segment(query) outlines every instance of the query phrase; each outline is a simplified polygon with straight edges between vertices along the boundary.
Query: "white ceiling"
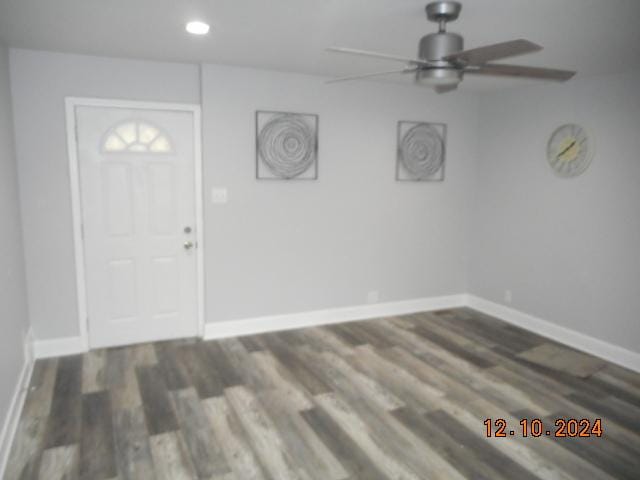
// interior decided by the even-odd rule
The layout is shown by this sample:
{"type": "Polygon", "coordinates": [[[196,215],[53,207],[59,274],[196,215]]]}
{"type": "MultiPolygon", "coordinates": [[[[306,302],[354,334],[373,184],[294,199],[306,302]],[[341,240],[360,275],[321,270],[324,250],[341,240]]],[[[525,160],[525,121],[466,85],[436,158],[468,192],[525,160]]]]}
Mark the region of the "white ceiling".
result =
{"type": "MultiPolygon", "coordinates": [[[[419,37],[436,29],[435,24],[427,22],[424,10],[426,0],[56,0],[0,0],[0,39],[14,47],[110,56],[187,62],[210,62],[333,76],[347,75],[394,68],[397,64],[388,61],[347,57],[323,51],[327,46],[342,46],[387,52],[407,56],[415,55],[419,37]],[[184,32],[185,21],[199,19],[211,23],[211,33],[205,37],[193,37],[184,32]]],[[[640,69],[640,0],[463,0],[462,17],[448,28],[464,35],[467,48],[518,38],[525,38],[544,45],[544,51],[519,58],[511,63],[574,69],[582,76],[640,69]]],[[[464,89],[479,90],[507,87],[529,81],[467,77],[463,85],[464,89]]],[[[409,81],[405,78],[388,78],[397,81],[409,81]]]]}

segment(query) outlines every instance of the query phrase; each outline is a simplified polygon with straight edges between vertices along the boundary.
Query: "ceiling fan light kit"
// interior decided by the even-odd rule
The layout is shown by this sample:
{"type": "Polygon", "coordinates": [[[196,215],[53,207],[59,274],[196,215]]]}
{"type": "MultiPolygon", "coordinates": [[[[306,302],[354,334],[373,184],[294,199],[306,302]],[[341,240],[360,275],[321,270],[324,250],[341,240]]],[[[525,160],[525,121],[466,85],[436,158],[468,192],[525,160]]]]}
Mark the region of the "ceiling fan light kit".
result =
{"type": "Polygon", "coordinates": [[[402,62],[406,64],[405,69],[377,72],[333,79],[329,82],[337,82],[386,75],[395,73],[414,74],[416,83],[433,87],[439,94],[455,90],[466,74],[519,77],[559,81],[566,81],[576,74],[572,71],[502,64],[489,62],[515,56],[540,51],[542,47],[527,40],[519,39],[467,50],[464,50],[464,40],[461,35],[446,31],[447,23],[456,20],[461,12],[462,6],[458,1],[436,1],[428,4],[426,10],[428,20],[438,23],[438,32],[428,34],[422,37],[419,43],[417,58],[408,58],[382,53],[339,47],[330,47],[328,51],[402,62]]]}

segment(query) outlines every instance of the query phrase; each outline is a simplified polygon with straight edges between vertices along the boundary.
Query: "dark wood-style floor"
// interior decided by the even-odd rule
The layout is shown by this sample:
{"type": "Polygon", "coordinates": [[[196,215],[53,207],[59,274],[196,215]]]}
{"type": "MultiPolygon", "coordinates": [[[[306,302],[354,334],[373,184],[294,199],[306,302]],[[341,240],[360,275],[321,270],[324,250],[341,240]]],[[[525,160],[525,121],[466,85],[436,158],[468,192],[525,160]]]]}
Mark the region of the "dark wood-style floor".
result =
{"type": "Polygon", "coordinates": [[[466,308],[218,341],[177,341],[95,351],[84,355],[37,361],[5,479],[238,479],[366,480],[399,479],[640,479],[640,375],[570,349],[466,308]],[[556,418],[602,419],[602,438],[521,437],[519,419],[541,418],[550,431],[556,418]],[[506,438],[486,438],[484,420],[503,418],[517,434],[506,438]]]}

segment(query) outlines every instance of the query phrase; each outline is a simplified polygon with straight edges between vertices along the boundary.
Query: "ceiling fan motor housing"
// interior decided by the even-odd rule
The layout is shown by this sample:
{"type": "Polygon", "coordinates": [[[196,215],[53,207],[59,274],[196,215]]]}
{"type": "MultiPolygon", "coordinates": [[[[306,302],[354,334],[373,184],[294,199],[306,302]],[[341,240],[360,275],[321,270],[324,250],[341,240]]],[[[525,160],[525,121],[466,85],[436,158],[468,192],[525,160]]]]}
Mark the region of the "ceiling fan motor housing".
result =
{"type": "MultiPolygon", "coordinates": [[[[447,32],[430,33],[422,37],[419,44],[419,50],[418,54],[419,58],[432,62],[437,62],[443,57],[463,50],[463,37],[455,33],[447,32]]],[[[448,64],[445,60],[444,64],[448,64]]]]}
{"type": "Polygon", "coordinates": [[[461,72],[447,61],[442,59],[443,57],[463,50],[463,37],[455,33],[445,32],[439,32],[426,35],[420,39],[418,55],[420,59],[426,60],[433,64],[435,68],[427,68],[419,70],[416,74],[416,82],[431,85],[452,85],[461,82],[461,72]]]}

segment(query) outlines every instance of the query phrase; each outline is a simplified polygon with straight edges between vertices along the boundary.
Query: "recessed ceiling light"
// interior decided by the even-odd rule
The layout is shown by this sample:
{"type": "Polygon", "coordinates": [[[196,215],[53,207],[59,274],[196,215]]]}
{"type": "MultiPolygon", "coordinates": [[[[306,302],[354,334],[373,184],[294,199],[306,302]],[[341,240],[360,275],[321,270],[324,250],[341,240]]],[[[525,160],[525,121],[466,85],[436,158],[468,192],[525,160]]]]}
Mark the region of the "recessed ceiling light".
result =
{"type": "Polygon", "coordinates": [[[204,35],[208,33],[211,27],[206,23],[199,21],[193,21],[187,23],[185,27],[187,32],[196,35],[204,35]]]}

